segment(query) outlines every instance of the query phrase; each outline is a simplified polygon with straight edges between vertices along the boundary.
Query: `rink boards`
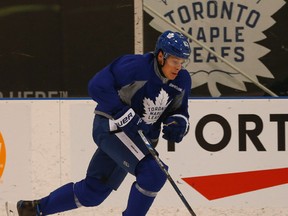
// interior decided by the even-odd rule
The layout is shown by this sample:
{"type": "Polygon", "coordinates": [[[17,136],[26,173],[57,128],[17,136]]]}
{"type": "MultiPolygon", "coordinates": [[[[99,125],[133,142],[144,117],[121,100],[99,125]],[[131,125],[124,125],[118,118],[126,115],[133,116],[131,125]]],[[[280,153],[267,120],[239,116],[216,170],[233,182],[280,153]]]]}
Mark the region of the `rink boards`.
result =
{"type": "MultiPolygon", "coordinates": [[[[194,207],[211,207],[215,206],[223,208],[287,208],[288,192],[288,162],[287,127],[288,116],[287,109],[288,99],[272,99],[189,99],[190,125],[190,131],[181,144],[176,144],[175,151],[167,151],[167,141],[161,139],[157,147],[160,156],[165,163],[169,165],[169,172],[188,201],[194,207]]],[[[91,156],[96,148],[91,135],[93,112],[95,105],[94,101],[81,99],[71,100],[0,100],[0,131],[2,135],[0,151],[2,176],[0,182],[0,202],[1,206],[6,200],[15,201],[21,198],[29,199],[42,197],[46,195],[52,190],[67,182],[80,180],[85,176],[86,168],[91,156]]],[[[182,208],[183,204],[168,182],[155,201],[155,207],[170,208],[182,208]]],[[[124,208],[130,185],[135,180],[129,175],[123,185],[102,205],[111,208],[124,208]]]]}

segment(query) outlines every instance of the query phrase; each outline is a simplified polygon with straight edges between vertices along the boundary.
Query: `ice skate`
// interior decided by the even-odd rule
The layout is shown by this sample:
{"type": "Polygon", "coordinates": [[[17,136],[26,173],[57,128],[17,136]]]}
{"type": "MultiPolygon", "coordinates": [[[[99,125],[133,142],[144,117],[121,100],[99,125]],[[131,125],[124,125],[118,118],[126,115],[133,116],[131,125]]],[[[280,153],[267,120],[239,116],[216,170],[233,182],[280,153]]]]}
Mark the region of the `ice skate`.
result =
{"type": "Polygon", "coordinates": [[[38,200],[30,201],[25,201],[21,200],[17,202],[17,209],[19,216],[41,216],[42,214],[40,210],[40,205],[38,200]]]}

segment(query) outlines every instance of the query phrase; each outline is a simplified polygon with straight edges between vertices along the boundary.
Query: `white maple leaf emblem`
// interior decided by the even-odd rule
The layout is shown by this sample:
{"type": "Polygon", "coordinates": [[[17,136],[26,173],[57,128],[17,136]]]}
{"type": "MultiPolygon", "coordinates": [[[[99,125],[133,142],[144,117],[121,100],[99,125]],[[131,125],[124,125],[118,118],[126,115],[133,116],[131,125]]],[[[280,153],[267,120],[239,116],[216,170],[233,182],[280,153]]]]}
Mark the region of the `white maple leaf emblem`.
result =
{"type": "Polygon", "coordinates": [[[167,92],[165,90],[161,89],[158,96],[155,99],[155,104],[154,101],[150,99],[145,97],[143,100],[144,111],[143,120],[148,124],[152,124],[158,120],[161,115],[167,107],[171,101],[169,103],[169,96],[167,92]]]}

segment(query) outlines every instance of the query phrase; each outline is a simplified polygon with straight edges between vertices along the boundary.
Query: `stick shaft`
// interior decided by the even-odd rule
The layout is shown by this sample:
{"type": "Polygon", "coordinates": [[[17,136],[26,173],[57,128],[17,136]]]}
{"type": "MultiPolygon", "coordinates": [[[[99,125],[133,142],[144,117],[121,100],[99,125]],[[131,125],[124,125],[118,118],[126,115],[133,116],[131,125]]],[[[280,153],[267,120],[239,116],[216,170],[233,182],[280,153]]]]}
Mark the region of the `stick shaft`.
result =
{"type": "Polygon", "coordinates": [[[169,153],[170,151],[174,152],[175,150],[175,142],[172,141],[168,141],[168,149],[169,153]]]}
{"type": "Polygon", "coordinates": [[[167,178],[171,184],[182,201],[192,216],[196,216],[195,212],[193,210],[178,187],[177,186],[175,182],[172,178],[169,173],[166,169],[164,165],[160,159],[157,155],[156,151],[154,149],[151,144],[145,136],[141,130],[138,131],[138,132],[142,139],[149,151],[152,155],[161,169],[166,175],[167,178]]]}

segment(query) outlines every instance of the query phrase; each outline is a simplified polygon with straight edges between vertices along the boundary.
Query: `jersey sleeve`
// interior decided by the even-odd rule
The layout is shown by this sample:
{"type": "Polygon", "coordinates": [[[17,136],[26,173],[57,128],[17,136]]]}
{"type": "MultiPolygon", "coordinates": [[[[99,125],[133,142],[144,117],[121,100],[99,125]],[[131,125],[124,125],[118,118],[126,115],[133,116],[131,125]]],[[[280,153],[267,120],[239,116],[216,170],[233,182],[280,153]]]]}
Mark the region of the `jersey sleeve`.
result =
{"type": "Polygon", "coordinates": [[[140,63],[137,57],[133,55],[124,56],[117,59],[112,63],[103,69],[99,72],[89,81],[88,88],[89,95],[97,102],[97,110],[104,112],[110,115],[114,115],[115,114],[122,109],[127,105],[122,102],[119,96],[118,92],[123,86],[128,85],[134,81],[135,81],[135,75],[139,69],[139,64],[141,68],[141,59],[140,63]]]}
{"type": "Polygon", "coordinates": [[[173,111],[169,114],[171,115],[178,114],[183,115],[188,119],[189,119],[188,106],[188,101],[192,85],[191,78],[189,74],[185,69],[184,71],[183,69],[181,78],[178,80],[177,80],[179,87],[181,83],[181,85],[183,89],[183,92],[179,96],[175,98],[173,102],[174,106],[173,111]]]}

